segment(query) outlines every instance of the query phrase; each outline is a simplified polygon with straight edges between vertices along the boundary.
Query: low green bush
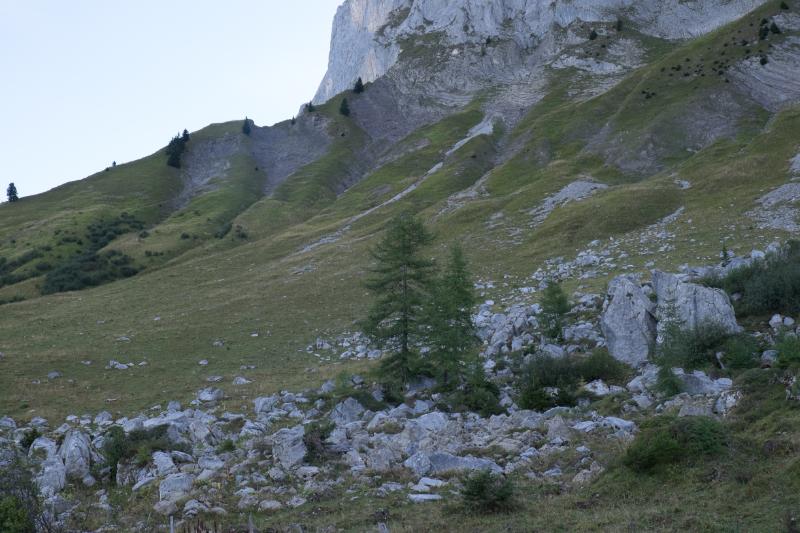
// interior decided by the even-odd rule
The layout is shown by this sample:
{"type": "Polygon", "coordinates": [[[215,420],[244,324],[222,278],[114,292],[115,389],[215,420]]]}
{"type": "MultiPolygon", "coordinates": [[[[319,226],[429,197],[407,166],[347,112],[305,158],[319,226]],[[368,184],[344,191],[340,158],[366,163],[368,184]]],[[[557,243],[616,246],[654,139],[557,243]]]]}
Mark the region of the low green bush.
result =
{"type": "Polygon", "coordinates": [[[521,372],[520,393],[517,404],[524,409],[544,410],[557,406],[573,406],[583,394],[580,389],[581,384],[600,379],[610,384],[624,384],[631,373],[631,369],[626,365],[614,359],[606,349],[598,349],[585,357],[576,357],[568,356],[556,358],[551,356],[541,355],[535,356],[521,372]],[[550,391],[558,389],[553,395],[550,391]]]}
{"type": "Polygon", "coordinates": [[[739,293],[743,297],[735,304],[738,314],[745,316],[759,316],[773,313],[792,314],[800,313],[800,241],[789,241],[779,252],[770,254],[764,260],[756,260],[750,265],[733,270],[724,278],[707,280],[707,284],[721,288],[730,294],[739,293]]]}
{"type": "Polygon", "coordinates": [[[501,475],[492,473],[488,469],[473,474],[463,479],[463,487],[461,491],[462,509],[468,513],[487,514],[512,511],[516,506],[515,487],[510,480],[501,475]]]}
{"type": "Polygon", "coordinates": [[[306,426],[303,440],[307,450],[305,459],[308,463],[317,464],[323,463],[329,457],[329,453],[325,447],[324,442],[334,429],[334,424],[329,421],[325,422],[316,422],[306,426]]]}
{"type": "Polygon", "coordinates": [[[467,373],[462,385],[455,390],[446,395],[446,400],[452,410],[459,412],[464,411],[478,412],[483,417],[500,414],[504,411],[500,403],[499,395],[500,391],[498,386],[486,379],[482,369],[478,364],[467,373]]]}
{"type": "Polygon", "coordinates": [[[775,345],[775,348],[778,352],[778,365],[784,368],[791,366],[800,364],[800,339],[796,335],[786,334],[780,337],[775,345]]]}
{"type": "Polygon", "coordinates": [[[731,336],[723,326],[713,322],[707,322],[690,329],[668,324],[664,331],[662,344],[657,347],[656,354],[657,363],[663,366],[679,367],[687,369],[696,369],[718,364],[716,354],[722,349],[731,336]]]}
{"type": "Polygon", "coordinates": [[[125,434],[121,428],[116,426],[111,428],[107,434],[103,448],[103,452],[108,466],[110,467],[112,480],[116,479],[117,468],[119,461],[134,459],[137,465],[143,466],[148,463],[154,451],[179,451],[190,452],[189,448],[184,444],[173,442],[167,435],[167,426],[162,426],[147,430],[138,430],[125,434]]]}
{"type": "Polygon", "coordinates": [[[677,418],[662,416],[651,420],[643,424],[640,432],[624,456],[624,464],[636,472],[652,472],[664,466],[684,461],[690,461],[721,454],[727,445],[728,438],[726,428],[719,422],[709,417],[695,417],[677,418]]]}
{"type": "Polygon", "coordinates": [[[4,533],[35,533],[36,529],[34,523],[29,515],[28,511],[23,505],[18,498],[11,496],[0,497],[0,530],[4,533]]]}

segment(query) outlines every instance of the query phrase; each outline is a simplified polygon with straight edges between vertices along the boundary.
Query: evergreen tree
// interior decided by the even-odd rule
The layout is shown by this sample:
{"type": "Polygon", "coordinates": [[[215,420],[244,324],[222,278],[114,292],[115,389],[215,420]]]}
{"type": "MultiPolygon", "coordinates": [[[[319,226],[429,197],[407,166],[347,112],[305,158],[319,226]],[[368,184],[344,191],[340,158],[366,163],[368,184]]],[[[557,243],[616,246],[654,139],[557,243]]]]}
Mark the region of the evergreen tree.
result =
{"type": "Polygon", "coordinates": [[[294,126],[296,123],[296,117],[292,117],[291,121],[291,125],[294,126]]]}
{"type": "Polygon", "coordinates": [[[774,34],[780,34],[782,33],[780,29],[776,23],[774,22],[773,21],[770,27],[770,31],[774,34]]]}
{"type": "Polygon", "coordinates": [[[783,10],[789,10],[790,8],[788,4],[784,1],[782,1],[780,7],[783,10]]]}
{"type": "Polygon", "coordinates": [[[618,19],[616,23],[616,31],[618,32],[622,32],[624,28],[624,24],[622,19],[618,19]]]}
{"type": "Polygon", "coordinates": [[[17,189],[14,183],[13,182],[8,185],[7,192],[7,196],[8,202],[16,202],[19,200],[18,195],[17,189]]]}
{"type": "Polygon", "coordinates": [[[316,108],[313,103],[314,102],[308,102],[310,103],[306,104],[306,111],[309,113],[311,113],[315,112],[316,108]]]}
{"type": "Polygon", "coordinates": [[[591,39],[592,41],[597,39],[599,35],[596,30],[593,29],[590,34],[589,37],[590,41],[591,39]]]}
{"type": "Polygon", "coordinates": [[[243,134],[247,135],[248,137],[251,133],[251,121],[246,117],[243,124],[242,129],[243,134]]]}
{"type": "Polygon", "coordinates": [[[557,339],[561,337],[564,318],[570,307],[568,299],[560,284],[553,282],[549,282],[543,293],[541,302],[543,313],[542,311],[543,324],[546,334],[553,339],[557,339]]]}
{"type": "Polygon", "coordinates": [[[365,89],[362,78],[360,77],[359,77],[356,82],[354,86],[353,92],[357,94],[359,94],[363,93],[365,89]]]}
{"type": "Polygon", "coordinates": [[[425,318],[425,324],[428,328],[427,342],[431,349],[431,357],[435,367],[441,374],[443,384],[448,385],[451,378],[457,374],[461,363],[465,361],[470,350],[477,342],[472,316],[472,310],[476,300],[473,285],[466,260],[461,247],[455,246],[451,249],[450,260],[444,272],[433,286],[425,318]]]}
{"type": "Polygon", "coordinates": [[[172,138],[166,149],[167,161],[168,165],[175,168],[181,168],[181,156],[185,149],[186,141],[181,136],[177,135],[172,138]]]}
{"type": "Polygon", "coordinates": [[[365,286],[377,296],[364,325],[366,332],[383,346],[394,346],[398,351],[383,361],[382,370],[385,376],[406,383],[414,372],[415,358],[412,348],[414,342],[423,338],[421,321],[424,311],[423,306],[429,294],[433,263],[420,256],[421,249],[432,241],[432,237],[420,220],[406,213],[392,220],[384,237],[371,253],[376,264],[371,270],[371,276],[365,286]]]}
{"type": "Polygon", "coordinates": [[[350,111],[349,104],[347,98],[344,98],[341,103],[339,112],[344,116],[350,116],[350,111]]]}
{"type": "Polygon", "coordinates": [[[189,142],[190,138],[190,137],[189,133],[187,129],[184,129],[181,139],[184,144],[184,145],[189,142]]]}

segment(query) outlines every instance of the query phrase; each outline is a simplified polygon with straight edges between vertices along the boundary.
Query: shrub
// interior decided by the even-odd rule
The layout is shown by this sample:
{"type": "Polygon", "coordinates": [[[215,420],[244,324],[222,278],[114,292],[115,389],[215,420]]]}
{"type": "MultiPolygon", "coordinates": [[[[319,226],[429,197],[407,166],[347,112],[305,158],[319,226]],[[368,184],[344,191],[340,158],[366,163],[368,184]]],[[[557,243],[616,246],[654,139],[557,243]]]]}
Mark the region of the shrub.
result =
{"type": "Polygon", "coordinates": [[[464,478],[461,492],[462,504],[464,510],[471,513],[487,514],[512,511],[516,506],[514,484],[502,475],[492,473],[488,470],[484,470],[464,478]]]}
{"type": "Polygon", "coordinates": [[[20,447],[27,452],[30,448],[35,440],[42,436],[38,429],[34,428],[25,433],[20,442],[20,447]]]}
{"type": "Polygon", "coordinates": [[[173,442],[167,435],[167,427],[163,426],[147,430],[140,430],[132,431],[127,436],[121,428],[115,426],[108,431],[103,448],[103,453],[107,463],[111,470],[110,474],[113,481],[116,479],[117,467],[120,461],[134,459],[136,463],[143,466],[149,461],[153,451],[170,451],[175,450],[189,452],[188,447],[182,444],[173,442]]]}
{"type": "Polygon", "coordinates": [[[349,104],[347,98],[344,98],[341,103],[339,111],[340,111],[340,114],[347,117],[350,116],[350,111],[349,104]]]}
{"type": "Polygon", "coordinates": [[[469,411],[478,412],[481,416],[486,417],[502,413],[504,410],[500,404],[499,397],[500,390],[495,384],[487,380],[480,365],[476,365],[467,375],[464,384],[449,395],[448,400],[453,410],[458,411],[469,411]]]}
{"type": "Polygon", "coordinates": [[[316,422],[306,426],[303,440],[307,450],[306,461],[312,463],[320,463],[329,457],[329,453],[325,447],[324,442],[328,437],[334,428],[334,424],[328,420],[327,422],[316,422]]]}
{"type": "Polygon", "coordinates": [[[674,367],[680,367],[688,369],[695,369],[718,363],[716,355],[723,347],[730,335],[724,327],[719,324],[712,322],[701,323],[692,328],[686,328],[673,317],[668,317],[664,319],[663,343],[657,347],[655,361],[659,366],[674,367]]]}
{"type": "Polygon", "coordinates": [[[599,379],[612,384],[623,384],[631,374],[631,368],[617,360],[610,354],[606,348],[597,348],[587,357],[578,362],[578,371],[583,380],[590,382],[599,379]]]}
{"type": "Polygon", "coordinates": [[[800,241],[789,241],[779,252],[770,254],[764,260],[757,260],[747,266],[736,269],[720,280],[710,280],[708,284],[722,288],[730,294],[738,293],[743,296],[736,305],[738,313],[745,316],[779,313],[790,315],[800,313],[800,241]]]}
{"type": "Polygon", "coordinates": [[[779,339],[774,348],[778,351],[778,364],[783,368],[797,364],[800,364],[800,339],[796,335],[788,334],[784,334],[779,339]]]}
{"type": "Polygon", "coordinates": [[[780,5],[780,8],[783,10],[789,10],[790,8],[788,4],[784,1],[782,1],[780,5]]]}
{"type": "Polygon", "coordinates": [[[218,453],[228,453],[236,451],[236,446],[234,442],[230,439],[225,439],[217,448],[218,453]]]}
{"type": "Polygon", "coordinates": [[[637,472],[651,472],[663,466],[684,461],[689,461],[720,454],[727,444],[727,431],[721,423],[708,417],[697,417],[675,418],[662,416],[643,424],[641,431],[634,442],[628,449],[624,457],[624,464],[637,472]]]}
{"type": "Polygon", "coordinates": [[[36,529],[34,524],[25,508],[18,498],[10,496],[0,497],[0,531],[7,533],[35,533],[36,529]]]}
{"type": "Polygon", "coordinates": [[[569,357],[556,358],[548,356],[535,356],[522,372],[522,384],[518,403],[523,409],[544,410],[559,405],[573,406],[576,398],[574,392],[580,381],[580,374],[573,361],[569,357]],[[546,389],[558,389],[557,394],[552,394],[546,389]]]}
{"type": "Polygon", "coordinates": [[[0,530],[4,533],[33,533],[37,531],[54,531],[48,518],[42,514],[38,488],[32,478],[29,467],[22,458],[17,457],[9,464],[0,469],[0,530]]]}
{"type": "Polygon", "coordinates": [[[589,36],[589,39],[592,40],[596,40],[598,37],[599,36],[596,30],[592,30],[589,36]]]}
{"type": "Polygon", "coordinates": [[[759,359],[757,355],[759,348],[757,341],[750,336],[741,334],[733,336],[726,340],[722,347],[725,357],[725,362],[728,367],[732,369],[744,369],[753,368],[759,365],[759,359]]]}
{"type": "Polygon", "coordinates": [[[359,77],[356,82],[354,86],[353,92],[357,94],[363,93],[365,88],[363,81],[361,77],[359,77]]]}

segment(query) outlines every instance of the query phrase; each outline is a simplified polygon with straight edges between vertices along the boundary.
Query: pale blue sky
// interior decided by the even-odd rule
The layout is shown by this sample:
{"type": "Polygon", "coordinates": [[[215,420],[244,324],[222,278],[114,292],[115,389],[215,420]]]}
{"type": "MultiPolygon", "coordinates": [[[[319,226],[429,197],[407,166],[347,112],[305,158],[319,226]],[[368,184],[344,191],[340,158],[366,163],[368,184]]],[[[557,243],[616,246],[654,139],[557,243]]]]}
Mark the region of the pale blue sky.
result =
{"type": "Polygon", "coordinates": [[[44,191],[60,184],[87,176],[111,164],[139,159],[165,145],[171,136],[185,128],[194,131],[210,123],[238,119],[247,115],[263,126],[292,117],[304,101],[311,100],[326,69],[332,22],[339,0],[0,0],[0,192],[4,201],[6,184],[14,180],[22,197],[44,191]]]}

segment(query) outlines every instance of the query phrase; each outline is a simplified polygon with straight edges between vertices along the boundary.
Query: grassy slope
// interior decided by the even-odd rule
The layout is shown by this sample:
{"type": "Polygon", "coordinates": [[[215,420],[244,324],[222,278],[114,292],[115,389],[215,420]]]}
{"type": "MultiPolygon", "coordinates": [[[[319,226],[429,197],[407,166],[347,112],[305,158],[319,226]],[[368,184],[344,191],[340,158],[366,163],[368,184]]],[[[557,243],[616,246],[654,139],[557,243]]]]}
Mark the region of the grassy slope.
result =
{"type": "MultiPolygon", "coordinates": [[[[789,109],[762,131],[744,127],[739,138],[722,141],[696,154],[684,153],[667,172],[642,179],[627,175],[604,165],[601,158],[583,152],[576,133],[587,129],[586,116],[600,123],[614,117],[645,116],[641,129],[657,119],[642,111],[641,81],[660,76],[662,66],[726,37],[727,29],[654,62],[605,95],[582,103],[570,102],[563,90],[569,79],[556,80],[554,89],[514,134],[531,138],[515,158],[492,170],[485,185],[491,194],[439,217],[445,198],[475,182],[492,168],[496,138],[477,137],[451,157],[411,195],[358,221],[339,241],[304,254],[297,251],[342,227],[350,217],[391,197],[428,171],[482,116],[474,107],[412,135],[403,145],[412,146],[427,138],[427,145],[382,167],[338,198],[335,185],[346,176],[350,162],[364,139],[352,122],[336,113],[336,101],[320,110],[332,121],[331,129],[346,132],[323,159],[303,169],[279,189],[274,198],[257,201],[232,222],[243,227],[250,239],[227,238],[223,243],[210,236],[219,223],[252,200],[247,185],[258,179],[245,161],[232,172],[236,185],[200,198],[156,227],[142,244],[138,238],[122,239],[120,247],[135,254],[164,242],[167,250],[181,250],[180,232],[202,236],[192,252],[158,270],[101,288],[4,306],[0,330],[0,350],[7,354],[0,382],[8,392],[0,401],[0,410],[19,417],[103,407],[105,398],[120,398],[110,406],[124,413],[165,400],[165,396],[187,399],[202,386],[205,374],[236,375],[241,364],[256,364],[256,385],[235,393],[245,394],[316,383],[342,366],[298,351],[318,337],[349,330],[364,311],[364,291],[361,286],[370,241],[391,215],[408,208],[420,213],[440,236],[434,255],[455,239],[466,243],[477,274],[513,285],[529,284],[526,278],[544,258],[573,255],[589,241],[638,231],[684,205],[688,215],[681,220],[676,252],[628,259],[637,270],[653,258],[662,269],[711,259],[719,250],[721,237],[731,237],[731,248],[743,251],[772,238],[773,233],[752,230],[742,215],[764,191],[785,182],[788,160],[795,153],[799,111],[789,109]],[[588,200],[556,210],[538,229],[529,229],[527,211],[580,175],[591,175],[614,187],[588,200]],[[127,374],[101,369],[111,359],[150,363],[127,374]],[[54,369],[63,371],[67,379],[33,387],[29,384],[54,369]],[[498,212],[505,214],[505,226],[488,228],[489,217],[498,212]],[[683,192],[673,184],[675,176],[691,180],[693,188],[683,192]],[[550,158],[538,160],[537,149],[547,139],[550,158]],[[201,369],[195,363],[206,357],[215,362],[213,368],[201,369]],[[728,220],[741,220],[739,228],[722,230],[728,220]],[[221,337],[228,347],[212,350],[211,343],[221,337]],[[523,230],[513,243],[507,232],[514,227],[523,230]]],[[[124,167],[51,193],[39,201],[52,203],[71,187],[130,187],[131,180],[111,181],[124,167]]],[[[3,217],[2,227],[15,228],[36,209],[3,217]]],[[[661,91],[677,113],[683,99],[670,96],[666,81],[661,91]]],[[[153,155],[153,182],[165,171],[161,158],[153,155]]],[[[589,289],[601,289],[607,280],[599,279],[585,283],[589,289]]],[[[685,97],[687,81],[678,80],[676,91],[685,97]]]]}

